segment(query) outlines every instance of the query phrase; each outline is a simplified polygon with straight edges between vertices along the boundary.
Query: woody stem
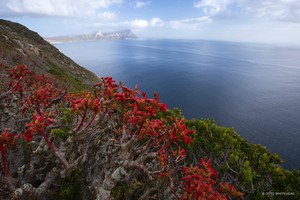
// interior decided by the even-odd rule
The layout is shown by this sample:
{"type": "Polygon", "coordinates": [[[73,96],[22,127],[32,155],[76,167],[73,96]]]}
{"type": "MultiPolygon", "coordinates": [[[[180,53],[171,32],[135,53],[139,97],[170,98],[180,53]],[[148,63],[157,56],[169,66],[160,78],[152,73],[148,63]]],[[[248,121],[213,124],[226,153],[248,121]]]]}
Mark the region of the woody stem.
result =
{"type": "Polygon", "coordinates": [[[95,112],[92,118],[88,124],[86,125],[84,129],[88,128],[92,123],[96,117],[97,116],[97,112],[96,114],[95,112]]]}
{"type": "Polygon", "coordinates": [[[77,131],[81,128],[86,117],[87,113],[87,107],[84,111],[84,113],[80,123],[77,129],[75,130],[77,131]]]}
{"type": "Polygon", "coordinates": [[[48,138],[45,134],[43,130],[41,130],[41,134],[45,140],[48,145],[54,153],[56,157],[60,160],[67,169],[71,167],[70,166],[66,159],[62,157],[62,156],[57,150],[51,143],[48,138]]]}
{"type": "Polygon", "coordinates": [[[5,155],[5,150],[1,150],[1,155],[3,167],[4,172],[5,176],[8,176],[8,171],[5,155]]]}
{"type": "Polygon", "coordinates": [[[124,119],[125,103],[122,103],[121,114],[121,119],[120,123],[121,127],[123,127],[124,119]]]}
{"type": "Polygon", "coordinates": [[[145,120],[143,120],[140,125],[136,133],[136,135],[140,135],[138,134],[140,133],[145,122],[145,120]]]}

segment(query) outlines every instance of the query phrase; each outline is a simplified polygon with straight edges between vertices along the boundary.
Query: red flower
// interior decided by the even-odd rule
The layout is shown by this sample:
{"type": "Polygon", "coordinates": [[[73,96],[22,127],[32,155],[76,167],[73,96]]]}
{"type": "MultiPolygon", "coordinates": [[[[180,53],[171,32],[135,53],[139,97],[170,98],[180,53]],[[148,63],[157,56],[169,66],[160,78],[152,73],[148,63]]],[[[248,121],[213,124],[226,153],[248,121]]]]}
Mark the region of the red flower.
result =
{"type": "Polygon", "coordinates": [[[128,100],[128,97],[127,99],[125,93],[116,93],[115,96],[115,100],[122,101],[128,100]]]}
{"type": "Polygon", "coordinates": [[[33,74],[25,65],[21,65],[17,64],[12,70],[7,70],[9,73],[10,82],[9,83],[10,90],[14,92],[17,92],[21,95],[19,96],[23,96],[24,88],[24,84],[25,82],[28,86],[28,82],[31,80],[28,77],[32,75],[33,74]]]}
{"type": "Polygon", "coordinates": [[[179,130],[182,138],[183,138],[184,143],[187,144],[191,143],[193,141],[186,135],[193,134],[194,134],[195,131],[193,130],[187,130],[185,125],[184,123],[184,119],[181,119],[179,122],[176,118],[176,126],[179,130]]]}
{"type": "Polygon", "coordinates": [[[13,79],[17,80],[24,77],[24,76],[28,75],[32,75],[33,73],[28,69],[26,65],[21,65],[17,64],[12,70],[7,70],[9,73],[9,77],[13,79]]]}
{"type": "Polygon", "coordinates": [[[177,154],[176,157],[175,162],[179,162],[181,160],[185,157],[185,153],[184,149],[183,149],[180,147],[178,147],[178,151],[175,153],[177,154]]]}
{"type": "Polygon", "coordinates": [[[12,133],[9,133],[7,128],[6,127],[2,133],[1,132],[0,139],[0,151],[6,151],[7,148],[11,145],[11,146],[15,146],[16,145],[15,140],[16,139],[19,137],[20,137],[20,135],[16,135],[12,133]]]}
{"type": "Polygon", "coordinates": [[[225,195],[221,194],[217,190],[213,189],[213,187],[216,182],[212,177],[215,173],[215,171],[211,168],[210,163],[210,161],[206,162],[202,158],[199,162],[198,166],[188,167],[183,167],[182,166],[181,171],[183,174],[182,180],[184,189],[183,194],[181,198],[182,200],[203,199],[226,199],[225,195]]]}
{"type": "Polygon", "coordinates": [[[29,142],[32,141],[34,133],[40,132],[46,127],[52,123],[54,122],[54,120],[45,116],[37,116],[36,113],[34,113],[31,122],[25,125],[25,126],[29,128],[24,132],[24,137],[25,141],[29,142]]]}

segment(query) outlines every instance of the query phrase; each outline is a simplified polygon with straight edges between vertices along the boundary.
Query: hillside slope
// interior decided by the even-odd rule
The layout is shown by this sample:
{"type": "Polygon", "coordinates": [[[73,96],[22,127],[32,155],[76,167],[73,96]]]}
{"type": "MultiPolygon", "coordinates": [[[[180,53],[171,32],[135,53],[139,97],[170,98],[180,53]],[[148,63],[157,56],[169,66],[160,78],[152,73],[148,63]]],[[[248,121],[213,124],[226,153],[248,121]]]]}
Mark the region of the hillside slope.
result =
{"type": "Polygon", "coordinates": [[[69,58],[64,55],[56,48],[43,39],[41,36],[22,25],[8,21],[0,19],[0,63],[5,67],[13,67],[17,63],[24,64],[28,66],[31,70],[41,74],[41,73],[53,76],[60,81],[65,81],[69,83],[73,89],[79,90],[91,85],[99,80],[96,75],[77,64],[69,58]]]}

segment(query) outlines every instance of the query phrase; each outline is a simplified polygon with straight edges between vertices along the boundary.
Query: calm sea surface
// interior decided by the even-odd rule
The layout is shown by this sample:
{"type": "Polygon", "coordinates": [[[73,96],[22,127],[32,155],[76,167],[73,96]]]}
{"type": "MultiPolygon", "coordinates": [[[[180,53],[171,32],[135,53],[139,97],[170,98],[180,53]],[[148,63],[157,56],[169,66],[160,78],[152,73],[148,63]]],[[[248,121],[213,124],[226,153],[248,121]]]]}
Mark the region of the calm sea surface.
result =
{"type": "Polygon", "coordinates": [[[124,40],[120,41],[101,41],[55,44],[57,48],[76,62],[100,76],[112,76],[116,81],[120,81],[133,88],[137,83],[140,89],[152,96],[154,90],[161,95],[161,101],[168,104],[169,108],[179,107],[187,119],[194,118],[214,118],[217,124],[235,128],[240,135],[251,142],[265,145],[271,152],[278,153],[285,162],[283,166],[289,169],[300,168],[300,48],[272,46],[268,45],[224,42],[183,40],[124,40]]]}

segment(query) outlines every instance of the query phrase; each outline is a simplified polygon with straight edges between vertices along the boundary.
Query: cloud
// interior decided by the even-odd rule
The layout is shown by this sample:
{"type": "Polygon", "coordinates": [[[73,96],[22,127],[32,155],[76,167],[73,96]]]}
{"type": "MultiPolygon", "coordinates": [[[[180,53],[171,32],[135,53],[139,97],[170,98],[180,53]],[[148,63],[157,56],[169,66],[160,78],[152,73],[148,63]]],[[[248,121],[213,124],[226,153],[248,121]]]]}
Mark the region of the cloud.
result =
{"type": "Polygon", "coordinates": [[[209,16],[215,18],[223,18],[234,15],[234,13],[238,13],[237,16],[242,17],[254,17],[261,18],[278,21],[284,21],[295,22],[300,23],[300,1],[298,0],[250,0],[200,0],[194,3],[194,7],[202,10],[202,11],[205,16],[209,16]]]}
{"type": "Polygon", "coordinates": [[[189,18],[181,20],[176,20],[168,22],[170,23],[170,27],[174,29],[179,29],[183,28],[190,29],[197,29],[203,25],[211,22],[213,20],[207,16],[202,16],[204,17],[194,18],[189,18]]]}
{"type": "Polygon", "coordinates": [[[216,14],[224,10],[226,10],[228,5],[234,1],[232,0],[201,0],[194,3],[194,5],[195,8],[202,8],[204,13],[207,15],[211,16],[216,14]]]}
{"type": "Polygon", "coordinates": [[[74,17],[78,16],[85,17],[97,16],[97,10],[107,8],[112,5],[117,4],[121,4],[123,0],[91,0],[87,1],[83,0],[75,0],[77,1],[71,0],[4,0],[1,2],[2,10],[6,10],[6,14],[9,13],[12,15],[20,16],[21,15],[29,15],[52,16],[74,17]]]}
{"type": "Polygon", "coordinates": [[[150,21],[150,26],[153,27],[162,27],[166,24],[165,23],[162,19],[155,17],[156,18],[152,18],[150,21]]]}
{"type": "Polygon", "coordinates": [[[132,28],[137,29],[142,29],[148,27],[149,23],[147,20],[141,19],[134,19],[136,20],[129,21],[125,21],[124,24],[128,25],[132,28]]]}
{"type": "Polygon", "coordinates": [[[191,29],[189,30],[194,29],[192,30],[198,29],[203,25],[211,22],[212,21],[209,17],[205,16],[206,17],[194,18],[189,18],[185,19],[168,21],[164,21],[161,19],[157,17],[155,17],[149,20],[143,19],[135,19],[131,21],[126,21],[115,24],[119,24],[118,26],[122,27],[127,26],[127,28],[131,28],[137,30],[148,29],[159,30],[156,28],[165,29],[184,29],[182,30],[191,29]]]}
{"type": "Polygon", "coordinates": [[[114,21],[116,18],[116,14],[113,12],[106,11],[102,13],[97,13],[96,18],[99,19],[103,20],[104,21],[114,21]]]}
{"type": "Polygon", "coordinates": [[[215,8],[215,9],[217,8],[224,7],[229,4],[229,3],[233,1],[231,0],[201,0],[197,2],[194,2],[194,7],[198,8],[207,7],[215,8]]]}
{"type": "Polygon", "coordinates": [[[151,4],[151,1],[136,1],[134,7],[135,8],[141,8],[146,7],[151,4]]]}
{"type": "Polygon", "coordinates": [[[275,0],[271,1],[265,0],[254,0],[250,1],[242,0],[237,0],[240,5],[244,7],[244,9],[250,13],[254,14],[257,17],[262,17],[276,20],[281,21],[287,21],[300,23],[300,1],[298,0],[275,0]]]}

